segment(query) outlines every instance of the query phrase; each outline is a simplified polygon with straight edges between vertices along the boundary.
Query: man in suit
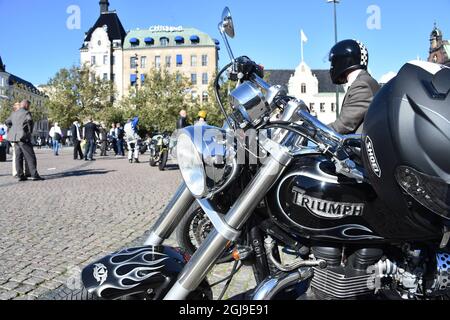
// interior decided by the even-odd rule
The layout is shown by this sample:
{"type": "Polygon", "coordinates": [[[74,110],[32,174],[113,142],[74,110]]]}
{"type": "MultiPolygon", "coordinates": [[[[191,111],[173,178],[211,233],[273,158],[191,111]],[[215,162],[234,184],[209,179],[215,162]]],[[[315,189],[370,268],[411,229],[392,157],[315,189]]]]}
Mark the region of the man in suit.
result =
{"type": "Polygon", "coordinates": [[[9,140],[15,144],[15,162],[19,181],[26,181],[27,177],[24,171],[24,164],[23,159],[25,159],[30,171],[32,181],[41,181],[45,180],[38,174],[37,167],[37,162],[31,141],[32,137],[33,127],[34,126],[30,109],[30,101],[26,100],[22,101],[18,110],[12,113],[10,117],[6,120],[6,124],[10,129],[8,134],[9,140]]]}
{"type": "Polygon", "coordinates": [[[364,120],[373,98],[379,90],[380,86],[376,80],[367,72],[369,59],[369,54],[365,45],[358,41],[354,40],[345,40],[336,44],[330,51],[330,57],[331,67],[330,72],[333,83],[339,85],[346,84],[348,89],[344,100],[339,118],[333,123],[329,125],[332,129],[341,134],[349,134],[362,133],[364,120]]]}
{"type": "Polygon", "coordinates": [[[78,160],[78,155],[81,161],[84,157],[81,147],[81,142],[82,140],[80,122],[79,124],[78,120],[73,123],[73,124],[71,128],[72,137],[74,146],[74,152],[73,157],[74,155],[74,160],[78,160]]]}
{"type": "Polygon", "coordinates": [[[95,161],[94,156],[94,155],[96,144],[97,135],[99,131],[97,125],[93,123],[92,119],[89,119],[88,123],[85,124],[84,128],[84,132],[83,136],[86,141],[85,154],[85,161],[95,161]]]}

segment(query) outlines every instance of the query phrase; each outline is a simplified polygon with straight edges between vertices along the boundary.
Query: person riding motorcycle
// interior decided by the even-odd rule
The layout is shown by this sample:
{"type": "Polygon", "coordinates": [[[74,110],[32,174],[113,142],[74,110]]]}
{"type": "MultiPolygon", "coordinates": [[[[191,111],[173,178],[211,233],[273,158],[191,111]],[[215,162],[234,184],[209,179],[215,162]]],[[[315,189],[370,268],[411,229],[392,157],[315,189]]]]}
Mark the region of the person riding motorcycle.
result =
{"type": "Polygon", "coordinates": [[[133,159],[135,163],[139,163],[139,150],[138,145],[141,139],[139,135],[138,136],[137,127],[139,122],[139,118],[135,117],[132,121],[131,118],[127,123],[124,128],[125,134],[128,147],[128,158],[130,163],[133,163],[133,159]]]}
{"type": "Polygon", "coordinates": [[[331,64],[330,73],[333,83],[339,85],[347,84],[347,91],[342,106],[341,112],[337,120],[328,126],[340,134],[348,134],[361,133],[363,129],[363,123],[369,107],[376,93],[380,90],[380,86],[376,80],[367,72],[369,60],[369,54],[368,50],[364,44],[355,40],[345,40],[338,43],[331,49],[329,57],[331,64]]]}

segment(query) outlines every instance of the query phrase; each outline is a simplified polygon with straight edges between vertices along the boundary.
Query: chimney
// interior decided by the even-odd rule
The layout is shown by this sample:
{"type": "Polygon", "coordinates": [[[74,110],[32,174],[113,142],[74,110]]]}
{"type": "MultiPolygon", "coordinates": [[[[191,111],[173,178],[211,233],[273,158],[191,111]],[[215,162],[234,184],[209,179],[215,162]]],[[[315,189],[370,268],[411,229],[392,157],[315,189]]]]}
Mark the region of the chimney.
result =
{"type": "Polygon", "coordinates": [[[100,14],[107,13],[109,10],[109,1],[107,0],[100,0],[99,5],[100,3],[100,14]]]}

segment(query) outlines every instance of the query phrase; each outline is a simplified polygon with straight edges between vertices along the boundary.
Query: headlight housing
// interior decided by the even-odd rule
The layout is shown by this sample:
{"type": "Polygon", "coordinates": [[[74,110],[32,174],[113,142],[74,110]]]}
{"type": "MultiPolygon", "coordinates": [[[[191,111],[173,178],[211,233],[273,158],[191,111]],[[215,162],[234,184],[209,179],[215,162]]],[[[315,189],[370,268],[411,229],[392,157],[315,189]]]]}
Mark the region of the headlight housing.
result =
{"type": "Polygon", "coordinates": [[[233,140],[227,137],[227,133],[223,130],[215,127],[205,126],[192,126],[184,129],[179,133],[177,144],[177,158],[181,173],[186,184],[193,195],[197,198],[207,198],[212,196],[227,187],[237,174],[238,168],[234,150],[233,140]]]}

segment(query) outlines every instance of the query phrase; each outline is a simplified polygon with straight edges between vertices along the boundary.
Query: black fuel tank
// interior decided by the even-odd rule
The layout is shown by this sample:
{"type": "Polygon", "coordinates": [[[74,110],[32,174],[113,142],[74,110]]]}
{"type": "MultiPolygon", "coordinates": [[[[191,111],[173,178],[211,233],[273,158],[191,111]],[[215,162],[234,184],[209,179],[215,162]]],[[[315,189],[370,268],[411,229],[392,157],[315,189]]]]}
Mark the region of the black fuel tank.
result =
{"type": "Polygon", "coordinates": [[[353,180],[336,174],[334,164],[324,156],[312,156],[296,159],[277,185],[271,191],[268,197],[269,211],[276,224],[288,232],[315,240],[350,241],[369,243],[374,242],[401,241],[416,241],[435,238],[437,233],[435,227],[430,225],[428,221],[421,221],[419,217],[411,217],[406,213],[394,213],[389,211],[387,207],[377,196],[370,184],[360,184],[353,180]]]}

